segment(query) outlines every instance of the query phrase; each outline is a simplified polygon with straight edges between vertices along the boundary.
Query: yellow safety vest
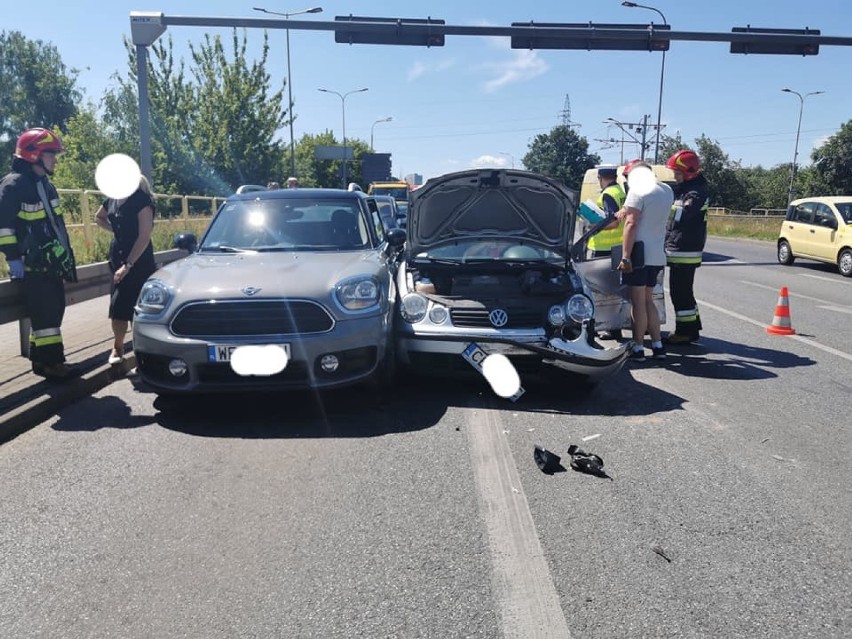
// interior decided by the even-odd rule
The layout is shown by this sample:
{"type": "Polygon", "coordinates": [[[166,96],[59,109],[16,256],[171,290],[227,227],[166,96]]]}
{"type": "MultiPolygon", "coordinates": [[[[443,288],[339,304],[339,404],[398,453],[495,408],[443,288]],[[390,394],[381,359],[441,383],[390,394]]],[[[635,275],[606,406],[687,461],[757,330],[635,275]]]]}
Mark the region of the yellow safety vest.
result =
{"type": "MultiPolygon", "coordinates": [[[[612,247],[622,244],[624,222],[623,219],[615,229],[604,229],[590,238],[588,242],[588,249],[594,251],[611,251],[612,247]]],[[[622,208],[626,199],[626,194],[621,186],[616,183],[608,186],[601,192],[596,202],[599,208],[604,209],[604,195],[608,195],[616,201],[619,209],[622,208]]]]}

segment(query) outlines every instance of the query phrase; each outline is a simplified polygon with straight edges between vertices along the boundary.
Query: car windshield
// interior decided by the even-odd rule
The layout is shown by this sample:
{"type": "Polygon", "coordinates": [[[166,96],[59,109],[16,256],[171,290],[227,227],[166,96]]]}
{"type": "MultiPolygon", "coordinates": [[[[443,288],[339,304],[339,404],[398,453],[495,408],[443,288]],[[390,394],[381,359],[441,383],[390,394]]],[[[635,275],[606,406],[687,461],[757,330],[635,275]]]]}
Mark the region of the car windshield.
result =
{"type": "Polygon", "coordinates": [[[241,250],[258,251],[331,251],[364,249],[370,245],[370,236],[368,228],[356,202],[351,200],[278,198],[259,198],[251,200],[236,200],[226,202],[213,220],[203,240],[199,250],[206,251],[232,252],[241,250]]]}
{"type": "Polygon", "coordinates": [[[837,209],[847,224],[852,223],[852,202],[842,202],[835,205],[837,209]]]}
{"type": "Polygon", "coordinates": [[[522,243],[509,239],[490,240],[474,239],[466,239],[435,247],[420,253],[415,258],[416,260],[457,261],[461,263],[472,262],[507,262],[530,261],[551,261],[555,260],[564,261],[564,257],[549,249],[529,243],[522,243]]]}

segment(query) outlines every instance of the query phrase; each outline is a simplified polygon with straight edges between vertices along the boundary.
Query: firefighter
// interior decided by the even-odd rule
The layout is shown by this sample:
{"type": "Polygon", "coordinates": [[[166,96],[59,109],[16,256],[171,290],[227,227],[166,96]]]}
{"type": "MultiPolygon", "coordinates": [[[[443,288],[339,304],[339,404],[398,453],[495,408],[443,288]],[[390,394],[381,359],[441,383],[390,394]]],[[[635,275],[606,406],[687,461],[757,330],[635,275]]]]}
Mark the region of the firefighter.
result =
{"type": "Polygon", "coordinates": [[[16,143],[11,172],[0,181],[0,248],[9,266],[11,278],[22,280],[25,309],[31,323],[29,355],[34,373],[51,380],[62,381],[72,378],[78,371],[65,363],[61,326],[65,308],[64,281],[76,281],[76,270],[67,232],[59,204],[58,192],[47,178],[54,173],[58,154],[64,151],[61,138],[46,128],[33,128],[22,132],[16,143]]]}
{"type": "Polygon", "coordinates": [[[702,326],[699,312],[693,290],[696,269],[701,265],[707,232],[708,186],[706,179],[700,170],[699,156],[691,150],[679,150],[667,160],[667,167],[673,170],[676,183],[674,190],[675,198],[671,215],[667,224],[665,245],[669,270],[669,289],[676,316],[675,332],[666,337],[665,342],[672,345],[692,343],[698,340],[702,326]]]}

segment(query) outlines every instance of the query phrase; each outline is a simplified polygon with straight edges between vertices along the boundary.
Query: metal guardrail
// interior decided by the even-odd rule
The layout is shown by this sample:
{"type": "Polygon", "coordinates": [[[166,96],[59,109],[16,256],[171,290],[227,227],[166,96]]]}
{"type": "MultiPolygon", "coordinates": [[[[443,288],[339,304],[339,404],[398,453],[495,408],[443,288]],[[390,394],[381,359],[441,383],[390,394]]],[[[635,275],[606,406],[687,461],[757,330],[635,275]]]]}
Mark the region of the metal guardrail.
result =
{"type": "MultiPolygon", "coordinates": [[[[112,273],[107,262],[98,263],[82,266],[77,269],[78,282],[65,284],[66,305],[71,305],[109,294],[112,277],[112,273]]],[[[0,284],[0,325],[17,320],[19,324],[20,354],[27,357],[29,346],[30,321],[25,311],[21,282],[16,280],[2,280],[0,284]]],[[[177,249],[155,253],[155,261],[158,267],[186,256],[187,252],[177,249]]]]}

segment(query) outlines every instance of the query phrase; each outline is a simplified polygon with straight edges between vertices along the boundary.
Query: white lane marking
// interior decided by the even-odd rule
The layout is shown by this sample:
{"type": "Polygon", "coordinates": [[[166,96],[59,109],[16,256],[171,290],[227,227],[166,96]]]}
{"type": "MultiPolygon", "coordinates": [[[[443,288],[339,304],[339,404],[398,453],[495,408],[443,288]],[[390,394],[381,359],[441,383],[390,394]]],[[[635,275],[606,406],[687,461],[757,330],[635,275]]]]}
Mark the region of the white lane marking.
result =
{"type": "Polygon", "coordinates": [[[834,283],[838,283],[838,279],[825,276],[813,275],[812,274],[800,273],[798,276],[811,278],[829,282],[834,283]]]}
{"type": "MultiPolygon", "coordinates": [[[[806,299],[821,304],[833,306],[831,301],[790,291],[788,286],[788,293],[791,298],[795,298],[806,299]]],[[[769,286],[746,280],[740,280],[741,283],[751,286],[767,290],[781,291],[778,287],[769,286]]]]}
{"type": "Polygon", "coordinates": [[[488,531],[495,597],[501,617],[503,636],[509,639],[569,639],[570,633],[550,573],[522,485],[496,410],[485,408],[470,409],[468,435],[481,515],[488,531]]]}
{"type": "MultiPolygon", "coordinates": [[[[847,353],[819,343],[808,338],[798,335],[782,336],[788,339],[793,339],[802,343],[824,351],[852,362],[852,354],[847,353]]],[[[742,315],[696,298],[699,305],[707,307],[745,322],[753,324],[765,328],[766,324],[757,321],[742,315]]]]}
{"type": "Polygon", "coordinates": [[[820,305],[819,308],[836,312],[844,313],[848,314],[852,314],[852,307],[849,308],[826,305],[820,305]]]}

